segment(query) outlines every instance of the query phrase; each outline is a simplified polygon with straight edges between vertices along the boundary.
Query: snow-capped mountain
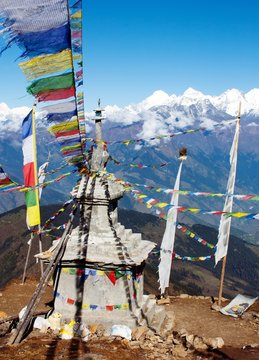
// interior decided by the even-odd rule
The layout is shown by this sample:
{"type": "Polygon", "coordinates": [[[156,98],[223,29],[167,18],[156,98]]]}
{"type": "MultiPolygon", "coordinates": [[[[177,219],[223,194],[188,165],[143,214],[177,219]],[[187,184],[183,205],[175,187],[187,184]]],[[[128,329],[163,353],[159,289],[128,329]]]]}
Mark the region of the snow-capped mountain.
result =
{"type": "MultiPolygon", "coordinates": [[[[234,89],[229,90],[218,96],[205,95],[199,91],[189,88],[180,96],[168,94],[159,90],[139,103],[121,108],[116,105],[105,107],[106,118],[103,123],[104,137],[107,140],[148,139],[162,135],[172,134],[187,129],[198,129],[202,127],[211,130],[214,125],[225,120],[235,119],[241,100],[241,130],[239,148],[236,188],[235,192],[239,194],[259,194],[259,186],[256,180],[259,176],[259,89],[253,89],[246,93],[234,89]]],[[[139,145],[133,144],[127,146],[120,144],[110,145],[108,150],[113,157],[119,161],[121,165],[116,165],[110,162],[108,166],[108,171],[114,172],[118,177],[130,182],[154,185],[159,187],[172,188],[178,165],[178,151],[183,146],[188,148],[188,157],[183,169],[182,176],[181,189],[225,193],[229,169],[229,153],[234,132],[234,124],[210,132],[198,131],[194,133],[149,141],[139,145]],[[129,165],[140,164],[148,165],[144,170],[129,165]],[[160,168],[160,164],[168,164],[160,168]]],[[[0,161],[10,176],[15,176],[16,180],[22,182],[22,159],[20,134],[21,122],[30,109],[26,108],[10,109],[6,104],[0,104],[0,161]]],[[[187,197],[181,196],[181,205],[189,207],[196,207],[211,210],[222,210],[224,199],[212,199],[187,197]]],[[[41,133],[38,150],[39,163],[46,161],[49,148],[53,142],[47,133],[40,112],[37,116],[38,129],[41,133]]],[[[64,195],[58,186],[44,189],[45,202],[54,202],[64,200],[64,195]],[[52,191],[51,196],[46,195],[52,191]]],[[[256,221],[249,223],[249,227],[242,225],[242,220],[233,221],[235,226],[247,233],[245,238],[255,237],[258,225],[256,221]]],[[[234,211],[259,212],[255,202],[237,202],[234,211]]],[[[89,138],[94,136],[93,120],[87,122],[89,138]]],[[[134,201],[127,196],[122,206],[135,206],[134,201]]],[[[215,217],[207,217],[205,222],[214,225],[219,220],[215,217]]],[[[2,207],[0,197],[0,211],[6,211],[8,207],[6,200],[2,207]]],[[[204,217],[190,220],[203,223],[204,217]]],[[[158,198],[163,197],[162,193],[150,195],[158,198]]],[[[72,187],[74,180],[67,184],[66,189],[72,187]]],[[[86,115],[92,120],[94,114],[90,113],[86,115]]],[[[14,199],[9,208],[18,203],[14,199]]],[[[142,207],[141,211],[148,211],[142,207]]],[[[168,198],[162,200],[169,202],[168,198]]],[[[58,166],[57,162],[52,167],[58,166]]]]}
{"type": "MultiPolygon", "coordinates": [[[[259,89],[253,89],[246,93],[240,91],[235,89],[229,90],[218,96],[205,95],[201,92],[189,87],[182,95],[178,96],[174,94],[170,95],[161,90],[156,91],[144,100],[136,104],[131,104],[123,108],[118,107],[117,105],[111,106],[106,106],[105,111],[106,119],[109,120],[109,124],[119,124],[122,126],[129,126],[141,122],[141,128],[137,135],[138,137],[147,138],[159,135],[163,135],[176,130],[195,127],[196,128],[201,126],[210,128],[217,123],[226,120],[234,119],[237,115],[241,103],[241,118],[246,120],[246,126],[255,126],[259,125],[256,119],[259,115],[259,89]]],[[[94,113],[88,113],[86,117],[92,118],[94,113]]]]}
{"type": "MultiPolygon", "coordinates": [[[[189,117],[197,118],[199,117],[203,122],[205,118],[215,121],[237,116],[240,102],[241,104],[241,115],[244,116],[250,115],[255,116],[259,115],[259,89],[255,88],[246,93],[244,93],[236,89],[228,90],[218,96],[206,95],[199,91],[189,87],[183,94],[178,96],[174,94],[170,95],[161,90],[156,91],[151,95],[142,101],[136,104],[131,104],[123,108],[116,105],[110,105],[106,106],[106,117],[113,122],[119,122],[120,124],[129,125],[141,120],[144,121],[150,117],[150,111],[155,108],[164,107],[165,112],[168,116],[166,120],[168,124],[177,117],[177,111],[189,117]]],[[[22,121],[30,109],[28,107],[10,108],[6,103],[0,103],[0,130],[6,132],[14,130],[17,131],[20,129],[22,121]]],[[[36,116],[40,122],[42,115],[41,111],[36,116]]],[[[177,125],[186,127],[186,121],[177,125]]],[[[91,118],[94,113],[87,113],[86,115],[91,118]]]]}
{"type": "MultiPolygon", "coordinates": [[[[237,116],[239,109],[239,104],[241,104],[241,115],[246,116],[249,114],[255,116],[259,115],[259,89],[253,89],[246,93],[243,93],[236,89],[228,90],[218,96],[205,95],[201,92],[192,88],[188,88],[183,94],[178,96],[174,94],[170,95],[161,90],[156,91],[144,100],[136,104],[132,104],[120,109],[117,105],[105,107],[107,117],[112,121],[129,125],[140,120],[146,121],[144,120],[150,116],[150,110],[161,107],[168,111],[167,116],[168,114],[167,123],[171,118],[177,117],[177,111],[185,112],[186,116],[190,116],[194,118],[206,118],[220,121],[224,118],[229,119],[237,116]]],[[[181,125],[186,126],[185,122],[181,125]]],[[[87,114],[88,116],[92,116],[92,114],[87,114]]]]}

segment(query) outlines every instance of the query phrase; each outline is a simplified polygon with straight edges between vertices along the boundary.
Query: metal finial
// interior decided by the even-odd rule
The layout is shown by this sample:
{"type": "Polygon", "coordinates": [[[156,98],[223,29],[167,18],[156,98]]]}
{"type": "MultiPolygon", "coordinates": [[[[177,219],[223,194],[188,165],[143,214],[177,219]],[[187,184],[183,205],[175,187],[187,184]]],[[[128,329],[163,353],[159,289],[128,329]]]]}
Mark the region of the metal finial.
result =
{"type": "Polygon", "coordinates": [[[98,107],[100,108],[101,101],[99,97],[98,102],[98,107]]]}
{"type": "Polygon", "coordinates": [[[187,148],[183,147],[183,148],[179,150],[179,159],[182,160],[186,160],[187,156],[187,148]]]}

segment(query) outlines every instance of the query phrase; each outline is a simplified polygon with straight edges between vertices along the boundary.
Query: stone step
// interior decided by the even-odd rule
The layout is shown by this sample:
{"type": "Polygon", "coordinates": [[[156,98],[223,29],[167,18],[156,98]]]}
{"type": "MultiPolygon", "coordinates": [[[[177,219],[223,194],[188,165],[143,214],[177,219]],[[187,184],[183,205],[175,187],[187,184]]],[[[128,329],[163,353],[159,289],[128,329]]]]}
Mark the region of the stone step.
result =
{"type": "Polygon", "coordinates": [[[125,226],[124,226],[119,223],[115,226],[114,227],[115,232],[116,230],[116,234],[118,237],[122,237],[124,233],[125,229],[125,226]]]}
{"type": "Polygon", "coordinates": [[[125,234],[127,239],[130,238],[131,235],[133,234],[131,229],[125,229],[125,234]]]}
{"type": "Polygon", "coordinates": [[[144,304],[143,304],[139,320],[140,321],[140,325],[145,325],[155,332],[158,333],[160,332],[162,326],[166,320],[166,312],[164,306],[158,306],[155,299],[150,299],[147,295],[143,295],[144,304]],[[142,313],[143,314],[144,312],[145,316],[143,317],[142,313]]]}
{"type": "Polygon", "coordinates": [[[129,244],[134,247],[134,245],[136,245],[140,242],[142,241],[142,237],[141,234],[137,233],[132,233],[127,237],[126,242],[126,244],[129,244]]]}
{"type": "Polygon", "coordinates": [[[132,245],[142,240],[141,234],[137,233],[133,233],[131,229],[124,229],[126,228],[122,225],[118,225],[120,226],[115,227],[115,229],[117,236],[121,239],[123,243],[129,243],[132,245]]]}

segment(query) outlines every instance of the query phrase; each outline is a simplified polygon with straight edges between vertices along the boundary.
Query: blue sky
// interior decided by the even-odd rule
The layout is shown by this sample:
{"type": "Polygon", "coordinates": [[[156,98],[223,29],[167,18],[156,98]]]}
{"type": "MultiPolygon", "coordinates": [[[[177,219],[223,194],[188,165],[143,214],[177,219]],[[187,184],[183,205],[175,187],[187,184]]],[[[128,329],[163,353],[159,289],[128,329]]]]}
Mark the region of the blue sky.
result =
{"type": "MultiPolygon", "coordinates": [[[[259,86],[259,73],[258,69],[259,59],[259,18],[259,0],[227,0],[223,1],[187,0],[178,1],[170,0],[84,0],[84,38],[85,104],[88,111],[94,108],[98,98],[101,97],[103,105],[114,104],[121,106],[141,101],[159,88],[171,94],[181,94],[190,86],[207,94],[218,95],[229,88],[237,88],[245,92],[259,86]]],[[[26,81],[15,60],[20,52],[14,48],[4,53],[0,59],[0,71],[1,79],[0,102],[6,102],[10,107],[33,104],[33,98],[26,94],[26,81]]]]}

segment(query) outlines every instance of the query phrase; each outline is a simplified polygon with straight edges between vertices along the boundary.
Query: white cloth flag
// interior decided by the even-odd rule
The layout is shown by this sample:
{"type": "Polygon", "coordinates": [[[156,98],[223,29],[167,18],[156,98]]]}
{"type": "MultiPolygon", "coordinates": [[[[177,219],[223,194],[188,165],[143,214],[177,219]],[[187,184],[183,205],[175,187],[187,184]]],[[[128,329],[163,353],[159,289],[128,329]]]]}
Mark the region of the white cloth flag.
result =
{"type": "MultiPolygon", "coordinates": [[[[159,278],[161,294],[164,294],[165,290],[169,285],[170,276],[172,260],[172,254],[174,247],[175,236],[177,216],[177,209],[173,207],[167,212],[167,220],[165,232],[163,238],[161,245],[160,257],[159,272],[159,278]]],[[[180,178],[182,166],[182,161],[181,161],[175,183],[174,190],[179,190],[180,178]]],[[[173,192],[170,204],[178,207],[179,192],[173,192]]]]}
{"type": "Polygon", "coordinates": [[[231,301],[231,302],[220,310],[220,311],[222,314],[234,317],[238,317],[242,315],[249,307],[255,303],[258,298],[258,297],[253,298],[239,294],[231,301]]]}
{"type": "MultiPolygon", "coordinates": [[[[222,214],[219,227],[218,240],[216,247],[215,260],[215,265],[225,256],[227,255],[229,238],[230,232],[231,221],[231,217],[227,217],[222,214]]],[[[239,120],[237,123],[234,137],[230,153],[230,171],[227,186],[227,194],[233,194],[234,192],[236,173],[237,160],[238,144],[240,128],[239,120]]],[[[229,196],[227,195],[226,198],[223,210],[223,212],[232,212],[233,202],[233,196],[229,196]]]]}
{"type": "MultiPolygon", "coordinates": [[[[38,181],[39,185],[43,183],[44,183],[45,178],[46,174],[45,172],[47,168],[49,163],[47,162],[46,162],[40,166],[38,172],[38,181]]],[[[41,199],[42,189],[43,188],[39,187],[39,200],[41,199]]]]}
{"type": "Polygon", "coordinates": [[[42,111],[45,111],[49,113],[64,113],[73,111],[76,109],[76,105],[75,100],[72,101],[60,103],[53,105],[46,106],[41,108],[42,111]]]}

